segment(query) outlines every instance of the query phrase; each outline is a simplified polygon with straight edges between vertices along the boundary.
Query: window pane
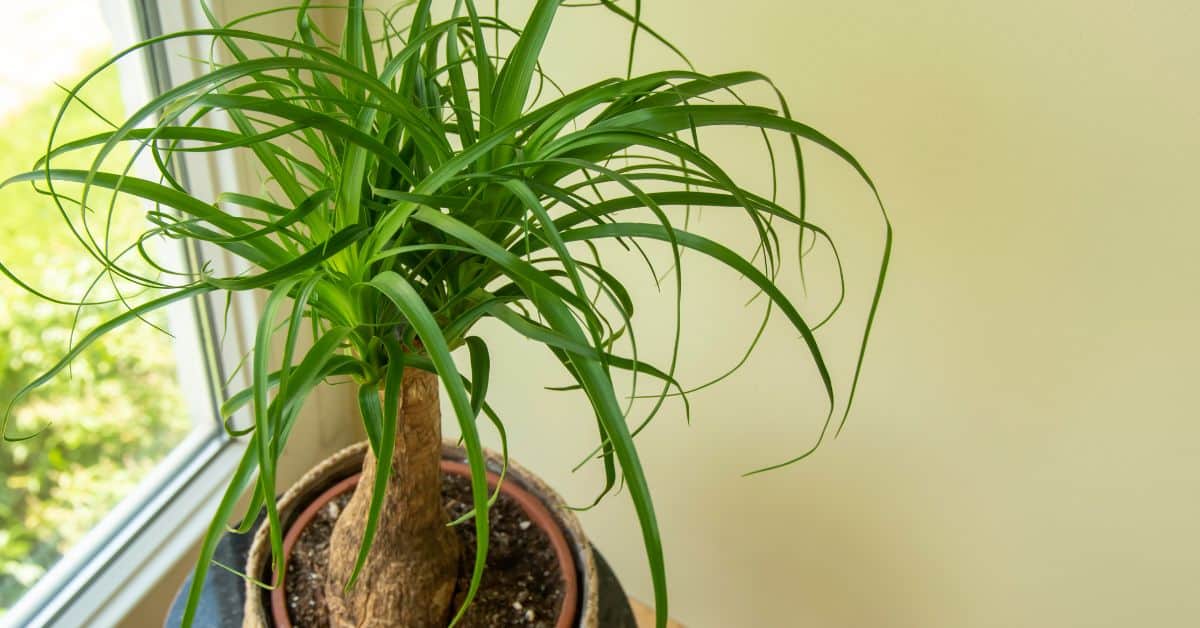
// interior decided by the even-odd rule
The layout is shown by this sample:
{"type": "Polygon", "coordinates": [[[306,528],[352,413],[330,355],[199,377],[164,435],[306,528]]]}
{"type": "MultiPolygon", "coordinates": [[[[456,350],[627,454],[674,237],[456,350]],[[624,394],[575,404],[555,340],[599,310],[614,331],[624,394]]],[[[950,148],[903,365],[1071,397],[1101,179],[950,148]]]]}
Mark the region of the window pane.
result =
{"type": "MultiPolygon", "coordinates": [[[[148,476],[153,469],[194,427],[179,390],[173,341],[163,330],[173,327],[164,312],[141,324],[130,325],[85,352],[71,369],[21,402],[15,409],[7,436],[23,436],[45,429],[33,439],[0,445],[0,615],[12,605],[148,476]]],[[[44,0],[5,4],[0,22],[0,179],[30,169],[45,149],[47,134],[65,93],[55,83],[70,86],[112,53],[113,44],[98,0],[44,0]]],[[[58,298],[77,300],[87,293],[101,267],[72,235],[54,203],[25,183],[0,190],[0,261],[24,281],[58,298]]],[[[46,303],[4,278],[0,281],[0,357],[0,405],[63,354],[73,338],[126,309],[119,301],[83,309],[46,303]]],[[[81,94],[88,107],[72,106],[64,119],[59,143],[112,129],[103,118],[116,121],[126,109],[121,81],[142,80],[109,70],[81,94]]],[[[115,252],[125,247],[144,226],[145,208],[129,198],[117,198],[107,235],[105,218],[111,197],[90,193],[88,205],[94,211],[81,223],[79,206],[65,206],[78,226],[87,222],[99,246],[115,252]]],[[[138,303],[149,294],[104,278],[92,287],[89,300],[111,299],[119,293],[138,303]]],[[[89,159],[74,159],[56,165],[85,168],[89,159]]],[[[134,254],[129,267],[144,269],[134,254]]]]}

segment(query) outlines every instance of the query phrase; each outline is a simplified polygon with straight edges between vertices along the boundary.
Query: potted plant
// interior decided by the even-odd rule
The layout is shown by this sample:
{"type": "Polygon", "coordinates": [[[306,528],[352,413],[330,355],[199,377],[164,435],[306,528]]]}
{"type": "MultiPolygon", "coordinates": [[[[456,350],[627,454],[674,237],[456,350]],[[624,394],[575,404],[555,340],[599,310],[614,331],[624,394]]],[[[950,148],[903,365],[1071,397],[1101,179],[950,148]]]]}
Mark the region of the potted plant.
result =
{"type": "MultiPolygon", "coordinates": [[[[106,133],[64,142],[52,135],[45,158],[2,184],[32,183],[58,203],[70,232],[105,267],[101,280],[142,288],[125,313],[80,337],[55,367],[27,385],[11,403],[59,373],[85,348],[110,331],[175,302],[215,292],[262,291],[266,297],[248,365],[253,386],[230,397],[221,410],[227,417],[248,404],[254,425],[226,427],[249,444],[214,514],[192,577],[202,584],[218,541],[244,493],[252,495],[241,529],[266,510],[249,566],[251,586],[282,587],[286,580],[285,537],[316,494],[340,483],[345,502],[334,518],[322,597],[332,624],[432,626],[463,621],[484,576],[494,509],[514,483],[539,496],[522,513],[549,506],[548,524],[574,545],[555,554],[588,563],[587,544],[571,515],[539,480],[482,447],[476,421],[481,415],[503,431],[503,422],[486,401],[490,360],[487,342],[470,331],[488,317],[553,353],[595,412],[579,425],[599,433],[595,456],[605,468],[606,494],[621,476],[636,509],[653,580],[658,624],[664,626],[668,613],[664,559],[652,500],[633,435],[615,389],[615,372],[657,380],[654,413],[670,397],[688,393],[674,377],[679,333],[670,364],[654,366],[637,358],[633,299],[604,262],[604,242],[618,242],[624,254],[646,256],[641,245],[655,241],[671,255],[667,275],[676,289],[688,256],[708,256],[751,282],[790,323],[819,371],[833,417],[834,384],[811,322],[774,283],[785,257],[781,234],[834,243],[804,212],[801,140],[833,152],[875,187],[856,159],[826,136],[794,120],[782,95],[772,108],[744,103],[737,89],[769,80],[751,71],[707,76],[690,68],[600,80],[556,95],[538,62],[561,0],[538,0],[520,26],[482,12],[472,0],[439,3],[436,19],[432,0],[405,3],[394,11],[375,13],[350,0],[338,45],[309,19],[308,1],[297,8],[295,37],[281,38],[254,31],[241,20],[200,29],[156,37],[117,55],[69,91],[64,110],[93,76],[133,51],[174,38],[207,38],[226,56],[198,78],[168,89],[106,133]],[[315,386],[328,379],[354,382],[367,442],[324,463],[277,502],[276,464],[300,409],[315,386]],[[748,128],[771,150],[770,136],[785,139],[801,201],[792,209],[736,183],[697,139],[705,127],[748,128]],[[226,193],[214,203],[195,197],[176,179],[172,160],[186,151],[240,151],[253,157],[270,181],[259,195],[226,193]],[[684,228],[690,207],[719,207],[743,214],[758,235],[757,250],[743,254],[684,228]],[[244,260],[254,270],[233,276],[216,276],[201,259],[189,269],[173,269],[145,243],[163,237],[218,248],[244,260]],[[109,246],[95,226],[118,193],[150,202],[145,234],[123,251],[109,246]],[[443,458],[462,457],[462,507],[451,523],[441,491],[443,458]],[[462,433],[461,449],[442,449],[438,394],[447,395],[462,433]],[[158,178],[138,177],[131,165],[142,154],[153,158],[158,178]],[[279,368],[269,366],[273,339],[284,346],[279,368]],[[467,552],[455,528],[470,528],[475,551],[467,552]],[[91,161],[84,169],[58,165],[81,153],[91,161]],[[133,156],[114,164],[115,149],[131,144],[133,156]],[[471,366],[468,378],[454,364],[457,350],[471,366]],[[228,116],[230,128],[208,123],[214,111],[228,116]],[[297,342],[304,329],[314,332],[310,347],[297,342]]],[[[598,5],[630,23],[629,69],[640,37],[670,44],[640,20],[640,2],[630,11],[606,0],[598,5]]],[[[886,270],[891,239],[890,226],[845,409],[848,413],[886,270]]],[[[596,625],[584,599],[559,625],[596,625]]],[[[257,596],[250,596],[247,622],[268,621],[257,596]]],[[[190,624],[202,587],[193,586],[184,619],[190,624]]]]}

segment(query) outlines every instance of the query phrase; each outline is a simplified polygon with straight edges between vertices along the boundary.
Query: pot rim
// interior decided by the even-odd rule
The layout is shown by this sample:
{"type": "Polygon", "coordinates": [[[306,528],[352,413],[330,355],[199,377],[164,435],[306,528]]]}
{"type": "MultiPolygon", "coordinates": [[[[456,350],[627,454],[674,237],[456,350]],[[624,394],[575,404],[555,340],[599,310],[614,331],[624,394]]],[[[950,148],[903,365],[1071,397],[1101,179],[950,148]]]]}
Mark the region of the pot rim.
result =
{"type": "MultiPolygon", "coordinates": [[[[489,469],[487,473],[488,488],[494,490],[499,483],[500,492],[515,500],[529,520],[546,534],[556,555],[564,588],[564,595],[557,613],[556,628],[570,628],[576,624],[580,599],[580,586],[574,550],[567,538],[568,531],[557,519],[540,497],[525,489],[520,482],[507,476],[502,483],[499,474],[489,469]]],[[[338,481],[320,494],[305,507],[289,526],[283,542],[283,557],[286,565],[300,536],[322,508],[339,495],[357,487],[362,473],[356,473],[338,481]]],[[[286,604],[286,577],[270,592],[271,616],[277,628],[292,628],[286,604]]],[[[440,462],[441,472],[470,478],[471,471],[468,465],[460,461],[443,457],[440,462]]]]}

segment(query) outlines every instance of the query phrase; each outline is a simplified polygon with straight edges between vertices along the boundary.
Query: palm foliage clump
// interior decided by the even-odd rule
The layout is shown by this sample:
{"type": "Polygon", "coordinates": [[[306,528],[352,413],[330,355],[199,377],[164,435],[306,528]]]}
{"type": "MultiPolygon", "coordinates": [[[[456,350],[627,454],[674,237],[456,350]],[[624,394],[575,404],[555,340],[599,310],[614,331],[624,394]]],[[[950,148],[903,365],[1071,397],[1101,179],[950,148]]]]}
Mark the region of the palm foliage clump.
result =
{"type": "MultiPolygon", "coordinates": [[[[754,284],[801,336],[833,406],[835,387],[810,323],[773,281],[787,259],[779,232],[787,230],[834,244],[804,213],[802,141],[833,152],[873,185],[859,163],[834,141],[793,119],[782,96],[769,107],[746,104],[737,94],[745,86],[771,83],[757,72],[706,75],[690,69],[609,78],[563,93],[541,73],[538,59],[562,0],[538,0],[521,26],[482,12],[472,0],[456,0],[441,19],[426,0],[376,14],[351,0],[338,45],[310,19],[308,3],[295,8],[296,35],[286,39],[255,32],[240,20],[207,28],[156,37],[117,56],[179,37],[211,40],[215,59],[202,76],[166,90],[108,132],[64,142],[52,135],[45,157],[30,172],[11,177],[4,185],[29,182],[56,201],[70,232],[104,268],[97,282],[139,287],[125,313],[78,339],[60,363],[24,390],[43,384],[102,335],[168,304],[212,292],[266,291],[266,303],[248,364],[254,385],[225,403],[226,414],[250,403],[254,425],[229,431],[250,441],[202,546],[196,577],[201,582],[218,537],[243,492],[254,489],[246,524],[265,506],[276,556],[281,535],[274,504],[276,463],[307,395],[328,377],[350,378],[357,384],[364,427],[379,462],[373,505],[378,504],[387,481],[402,366],[435,371],[453,407],[473,472],[474,523],[479,537],[471,595],[478,581],[486,549],[489,497],[476,418],[482,414],[503,432],[501,420],[485,401],[490,360],[486,341],[472,334],[473,325],[488,317],[550,350],[592,405],[607,493],[622,477],[640,520],[662,622],[668,612],[662,550],[649,490],[632,437],[643,421],[630,427],[613,385],[615,372],[656,380],[654,414],[668,397],[687,393],[674,378],[679,333],[669,364],[651,365],[638,358],[631,294],[605,263],[599,243],[612,241],[634,256],[650,241],[670,251],[677,304],[679,275],[688,255],[708,256],[754,284]],[[746,128],[759,135],[769,151],[778,139],[802,194],[793,209],[739,185],[714,157],[699,148],[698,133],[708,127],[746,128]],[[269,181],[261,195],[226,193],[213,202],[194,197],[177,178],[174,164],[183,153],[227,151],[250,155],[269,181]],[[684,228],[689,210],[698,207],[720,207],[743,214],[757,235],[757,249],[747,255],[684,228]],[[252,270],[220,276],[202,259],[183,269],[156,258],[151,242],[165,237],[201,244],[243,260],[252,270]],[[127,247],[112,246],[104,220],[113,210],[110,191],[152,203],[147,231],[127,247]],[[158,176],[142,176],[131,158],[111,159],[123,144],[154,165],[158,176]],[[282,368],[270,371],[268,346],[276,336],[284,341],[282,368]],[[83,152],[91,157],[91,168],[57,167],[63,157],[83,152]],[[470,378],[460,375],[450,354],[463,347],[470,358],[470,378]],[[296,339],[311,329],[313,344],[303,349],[296,339]],[[216,113],[230,124],[213,124],[216,113]]],[[[670,44],[640,20],[640,2],[628,10],[606,0],[595,5],[630,23],[630,68],[639,38],[670,44]]],[[[874,316],[891,242],[890,226],[866,329],[874,316]]],[[[375,506],[363,538],[364,554],[379,512],[375,506]]],[[[83,80],[76,92],[116,58],[83,80]]]]}

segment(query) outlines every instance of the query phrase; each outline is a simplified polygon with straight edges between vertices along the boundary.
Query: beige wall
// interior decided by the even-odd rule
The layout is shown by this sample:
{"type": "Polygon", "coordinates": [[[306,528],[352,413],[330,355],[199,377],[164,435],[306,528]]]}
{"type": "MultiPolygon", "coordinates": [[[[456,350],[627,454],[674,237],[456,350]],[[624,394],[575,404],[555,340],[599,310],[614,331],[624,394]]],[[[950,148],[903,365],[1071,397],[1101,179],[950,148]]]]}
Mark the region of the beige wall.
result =
{"type": "MultiPolygon", "coordinates": [[[[819,2],[655,0],[646,2],[646,18],[688,50],[703,71],[761,68],[776,79],[800,118],[824,129],[855,152],[872,170],[893,214],[898,240],[893,269],[858,403],[845,433],[816,456],[792,468],[746,480],[740,473],[800,451],[816,433],[822,413],[801,346],[779,325],[744,370],[721,386],[695,395],[691,427],[673,405],[640,440],[666,540],[674,615],[692,627],[807,626],[834,627],[1193,626],[1200,622],[1200,501],[1200,429],[1190,383],[1197,372],[1200,267],[1190,239],[1200,226],[1191,180],[1200,147],[1198,10],[1188,2],[819,2]]],[[[580,504],[599,486],[597,469],[567,472],[594,439],[585,403],[537,387],[562,382],[549,357],[492,333],[496,366],[491,401],[508,416],[514,453],[580,504]]],[[[685,376],[694,383],[715,372],[749,336],[744,284],[699,263],[687,278],[685,376]]],[[[879,227],[861,187],[833,159],[812,157],[813,208],[846,242],[857,294],[848,307],[859,314],[879,227]]],[[[569,11],[550,43],[547,68],[569,87],[622,70],[616,26],[569,11]]],[[[633,593],[651,597],[635,519],[623,493],[583,516],[586,527],[633,593]]],[[[707,146],[727,156],[745,180],[762,180],[761,160],[736,138],[717,137],[707,146]]],[[[644,336],[651,338],[667,301],[643,288],[644,336]]],[[[855,319],[829,333],[844,376],[855,319]]],[[[701,229],[742,237],[734,219],[709,211],[701,229]]],[[[666,55],[649,53],[643,69],[659,68],[666,55]]]]}

